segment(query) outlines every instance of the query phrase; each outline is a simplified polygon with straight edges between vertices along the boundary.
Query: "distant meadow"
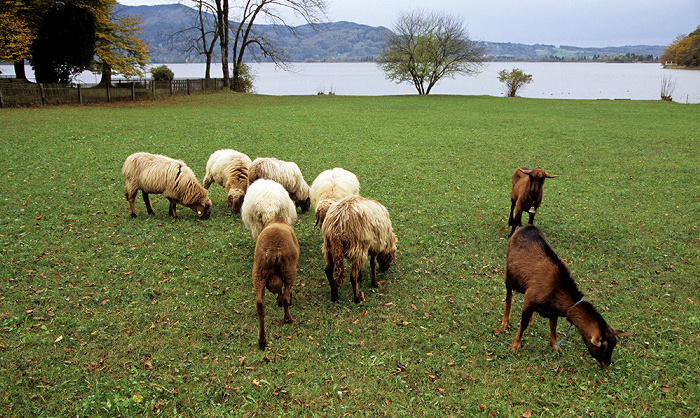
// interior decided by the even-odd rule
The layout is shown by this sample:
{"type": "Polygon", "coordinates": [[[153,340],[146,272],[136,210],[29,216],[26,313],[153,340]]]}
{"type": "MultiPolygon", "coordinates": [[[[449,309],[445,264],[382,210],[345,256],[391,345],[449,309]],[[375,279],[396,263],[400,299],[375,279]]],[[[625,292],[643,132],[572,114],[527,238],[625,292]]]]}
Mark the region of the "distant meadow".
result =
{"type": "MultiPolygon", "coordinates": [[[[663,102],[652,95],[658,84],[648,85],[651,100],[573,100],[493,97],[499,92],[458,91],[421,97],[415,94],[353,96],[339,80],[320,77],[310,82],[320,88],[290,96],[219,93],[114,104],[0,109],[0,191],[0,416],[345,416],[684,417],[700,415],[700,295],[700,178],[698,174],[699,105],[663,102]],[[121,164],[130,153],[146,151],[184,160],[201,182],[209,154],[223,148],[296,162],[309,185],[321,171],[340,166],[358,175],[361,194],[387,206],[398,241],[397,259],[374,290],[367,279],[360,286],[366,301],[355,305],[349,282],[339,289],[340,300],[333,303],[323,269],[322,238],[312,211],[300,214],[294,228],[302,248],[290,311],[295,323],[283,324],[283,311],[267,291],[266,324],[270,348],[257,349],[258,326],[251,277],[254,243],[238,216],[227,210],[225,189],[214,183],[209,192],[213,205],[211,219],[201,220],[188,208],[179,207],[177,223],[167,214],[168,200],[151,195],[156,215],[148,215],[140,195],[136,199],[137,218],[130,217],[121,176],[121,164]],[[568,265],[580,289],[610,325],[633,335],[620,338],[607,371],[596,364],[575,329],[557,356],[550,352],[548,321],[536,315],[517,354],[510,351],[524,296],[515,294],[510,329],[500,329],[505,297],[504,274],[511,175],[519,166],[542,167],[559,177],[545,181],[543,203],[534,221],[568,265]]],[[[522,91],[524,96],[546,82],[535,73],[535,84],[522,91]]],[[[558,338],[565,336],[568,321],[559,319],[558,338]]]]}

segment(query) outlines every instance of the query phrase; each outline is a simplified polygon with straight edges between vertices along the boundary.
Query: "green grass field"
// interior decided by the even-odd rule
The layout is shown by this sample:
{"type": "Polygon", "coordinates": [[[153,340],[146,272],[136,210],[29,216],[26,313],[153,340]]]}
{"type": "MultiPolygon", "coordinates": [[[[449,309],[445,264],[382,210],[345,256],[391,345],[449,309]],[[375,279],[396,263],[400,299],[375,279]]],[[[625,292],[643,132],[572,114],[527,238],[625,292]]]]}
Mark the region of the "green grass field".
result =
{"type": "MultiPolygon", "coordinates": [[[[585,101],[456,96],[349,97],[337,96],[272,97],[223,93],[125,105],[1,110],[0,301],[0,417],[55,416],[608,416],[700,416],[700,293],[700,158],[700,107],[655,101],[585,101]],[[156,216],[147,215],[142,199],[137,196],[137,219],[130,218],[120,172],[125,156],[141,150],[185,160],[201,181],[209,154],[221,148],[233,148],[252,157],[272,156],[297,162],[309,184],[321,171],[338,166],[358,174],[362,194],[387,206],[399,241],[397,259],[375,291],[364,281],[365,302],[355,305],[349,283],[340,288],[340,303],[330,303],[329,287],[323,272],[322,240],[311,210],[294,226],[302,249],[291,309],[295,324],[282,324],[283,311],[267,293],[267,327],[271,346],[264,352],[257,348],[257,324],[251,280],[254,243],[237,216],[226,210],[224,189],[211,185],[212,217],[201,222],[190,209],[179,207],[180,222],[172,222],[162,196],[152,197],[156,216]],[[560,177],[546,181],[543,204],[535,220],[559,255],[568,261],[579,287],[611,326],[634,334],[620,339],[609,370],[600,369],[576,333],[562,345],[563,354],[550,357],[547,321],[538,316],[524,336],[522,349],[515,356],[508,348],[516,330],[500,331],[505,293],[503,284],[511,174],[518,166],[541,166],[560,177]]],[[[523,295],[515,295],[511,324],[518,322],[523,295]]],[[[569,322],[561,318],[558,330],[563,337],[569,322]]]]}

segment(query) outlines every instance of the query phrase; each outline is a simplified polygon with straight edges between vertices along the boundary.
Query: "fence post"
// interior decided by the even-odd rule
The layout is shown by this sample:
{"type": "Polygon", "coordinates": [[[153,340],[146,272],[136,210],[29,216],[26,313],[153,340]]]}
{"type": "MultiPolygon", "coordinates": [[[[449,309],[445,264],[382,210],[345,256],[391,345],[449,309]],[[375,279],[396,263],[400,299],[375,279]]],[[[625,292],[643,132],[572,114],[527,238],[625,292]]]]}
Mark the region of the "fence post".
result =
{"type": "Polygon", "coordinates": [[[153,80],[151,81],[152,85],[152,98],[155,99],[156,97],[156,84],[155,80],[153,80]]]}
{"type": "Polygon", "coordinates": [[[132,101],[134,101],[136,100],[135,89],[135,82],[132,81],[131,84],[131,91],[132,101]]]}
{"type": "Polygon", "coordinates": [[[173,96],[173,79],[169,79],[169,87],[170,95],[173,96]]]}
{"type": "Polygon", "coordinates": [[[0,108],[4,108],[4,102],[2,94],[2,89],[0,89],[0,108]]]}
{"type": "Polygon", "coordinates": [[[82,92],[81,88],[81,84],[79,82],[77,85],[78,100],[81,105],[83,104],[82,92]]]}
{"type": "Polygon", "coordinates": [[[43,105],[46,105],[46,99],[44,89],[42,83],[38,83],[38,85],[40,93],[40,97],[43,105]]]}
{"type": "Polygon", "coordinates": [[[203,92],[206,91],[206,81],[207,81],[204,77],[202,80],[202,90],[203,92]]]}
{"type": "Polygon", "coordinates": [[[187,79],[186,82],[186,89],[187,95],[190,95],[190,79],[187,79]]]}
{"type": "Polygon", "coordinates": [[[111,83],[106,83],[106,91],[107,99],[108,103],[111,103],[111,83]]]}

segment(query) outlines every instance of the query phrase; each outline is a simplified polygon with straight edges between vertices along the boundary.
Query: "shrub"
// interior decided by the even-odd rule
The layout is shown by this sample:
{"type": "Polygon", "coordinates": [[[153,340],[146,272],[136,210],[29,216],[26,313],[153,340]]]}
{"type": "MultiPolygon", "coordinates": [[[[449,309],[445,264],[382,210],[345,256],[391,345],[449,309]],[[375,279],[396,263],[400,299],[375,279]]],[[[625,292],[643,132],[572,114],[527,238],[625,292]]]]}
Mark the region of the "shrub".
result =
{"type": "Polygon", "coordinates": [[[504,84],[504,91],[508,97],[515,97],[519,89],[521,89],[524,85],[532,82],[532,75],[526,74],[521,70],[517,68],[513,68],[509,73],[505,69],[498,72],[498,80],[504,84]]]}
{"type": "Polygon", "coordinates": [[[156,67],[150,69],[151,74],[154,81],[171,81],[174,77],[174,72],[165,65],[160,66],[156,67]]]}

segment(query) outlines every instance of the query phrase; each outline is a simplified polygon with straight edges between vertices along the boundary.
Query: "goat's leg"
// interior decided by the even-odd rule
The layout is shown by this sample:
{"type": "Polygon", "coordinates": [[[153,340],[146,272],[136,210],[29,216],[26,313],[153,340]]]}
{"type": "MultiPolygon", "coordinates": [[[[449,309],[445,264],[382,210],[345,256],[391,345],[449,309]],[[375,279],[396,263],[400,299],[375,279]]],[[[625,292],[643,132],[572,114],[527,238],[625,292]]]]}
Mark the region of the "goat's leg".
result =
{"type": "Polygon", "coordinates": [[[514,218],[514,210],[516,202],[515,200],[511,199],[511,204],[509,217],[508,224],[510,226],[514,226],[515,219],[514,218]]]}
{"type": "Polygon", "coordinates": [[[535,211],[528,211],[529,217],[528,222],[529,224],[533,224],[534,223],[534,219],[536,212],[536,208],[535,211]]]}
{"type": "Polygon", "coordinates": [[[509,324],[509,318],[511,309],[512,297],[512,289],[508,287],[507,288],[507,292],[505,302],[505,309],[503,318],[501,324],[502,329],[505,330],[508,328],[509,324]]]}
{"type": "Polygon", "coordinates": [[[549,339],[550,345],[553,351],[556,350],[557,352],[561,352],[561,348],[556,345],[557,341],[556,336],[557,318],[555,316],[554,318],[550,318],[550,335],[549,339]]]}
{"type": "Polygon", "coordinates": [[[148,214],[154,215],[155,213],[152,207],[151,202],[149,196],[149,194],[145,192],[142,192],[142,196],[147,210],[148,214]]]}
{"type": "Polygon", "coordinates": [[[515,352],[521,347],[522,336],[524,332],[531,320],[534,311],[530,309],[527,305],[527,298],[525,304],[525,306],[523,310],[519,328],[510,346],[511,350],[515,352]]]}

